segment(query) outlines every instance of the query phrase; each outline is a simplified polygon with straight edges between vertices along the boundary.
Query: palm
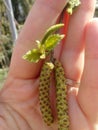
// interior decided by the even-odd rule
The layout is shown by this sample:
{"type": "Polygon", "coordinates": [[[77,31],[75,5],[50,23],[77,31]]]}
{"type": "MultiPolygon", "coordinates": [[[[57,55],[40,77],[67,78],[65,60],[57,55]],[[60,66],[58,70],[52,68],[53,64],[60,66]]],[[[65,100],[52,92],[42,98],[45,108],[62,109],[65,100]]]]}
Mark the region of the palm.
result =
{"type": "MultiPolygon", "coordinates": [[[[57,122],[54,122],[50,127],[46,125],[43,121],[42,116],[40,110],[38,94],[39,94],[38,90],[39,84],[39,79],[34,79],[36,80],[28,80],[24,82],[23,80],[19,80],[14,81],[13,86],[9,86],[11,87],[9,88],[4,90],[3,95],[2,93],[2,98],[4,98],[4,102],[5,100],[7,104],[8,102],[9,107],[15,111],[20,117],[19,123],[20,121],[21,123],[23,119],[26,123],[27,124],[20,127],[23,129],[27,128],[29,130],[29,129],[36,130],[40,129],[47,130],[57,130],[57,122]],[[16,87],[17,82],[20,82],[20,84],[16,87]],[[14,93],[14,98],[12,98],[13,96],[14,93]],[[13,90],[12,88],[13,87],[13,90]],[[12,96],[9,96],[10,95],[12,96]]],[[[68,105],[72,108],[70,109],[71,119],[71,124],[72,130],[78,130],[79,128],[83,129],[85,127],[87,129],[89,128],[88,123],[88,121],[84,115],[84,114],[81,110],[78,104],[76,99],[75,94],[74,95],[72,91],[69,95],[69,104],[71,104],[72,105],[68,105]],[[81,123],[81,127],[80,126],[81,123]]],[[[14,112],[13,114],[15,114],[14,112]]],[[[56,115],[55,116],[56,118],[56,115]]]]}
{"type": "Polygon", "coordinates": [[[38,91],[39,83],[39,79],[34,79],[36,80],[29,80],[25,81],[25,82],[21,80],[21,82],[20,80],[14,81],[14,82],[13,86],[13,90],[10,88],[9,88],[5,90],[4,91],[2,95],[5,99],[4,99],[14,111],[17,111],[17,114],[21,116],[21,118],[20,123],[22,120],[26,120],[24,121],[27,122],[26,126],[22,126],[22,129],[24,129],[24,127],[27,127],[28,130],[31,129],[29,130],[33,129],[36,130],[40,129],[47,130],[45,129],[50,130],[57,128],[55,126],[55,125],[50,126],[52,127],[47,127],[47,126],[43,121],[40,110],[39,101],[39,96],[38,98],[39,93],[38,91]],[[15,82],[20,82],[20,84],[20,85],[16,87],[18,88],[14,87],[15,86],[17,85],[14,85],[15,84],[17,83],[15,82]],[[12,93],[15,93],[15,95],[13,99],[13,102],[12,99],[13,96],[12,93]],[[12,95],[9,99],[8,96],[10,95],[12,95]]]}
{"type": "MultiPolygon", "coordinates": [[[[32,47],[32,45],[27,43],[31,43],[36,40],[36,37],[40,38],[47,27],[50,26],[51,21],[55,16],[53,15],[56,15],[57,11],[53,11],[52,13],[48,12],[49,10],[45,12],[52,15],[50,16],[48,20],[49,20],[47,24],[47,22],[43,24],[43,21],[47,19],[44,9],[42,15],[43,20],[39,20],[37,25],[35,25],[35,29],[31,30],[31,26],[29,25],[29,21],[30,23],[32,19],[38,19],[41,13],[37,12],[37,17],[33,15],[32,18],[28,18],[27,22],[17,41],[17,45],[15,47],[13,54],[10,70],[8,78],[5,84],[5,86],[1,92],[1,97],[2,101],[6,103],[11,110],[13,110],[12,113],[14,116],[15,120],[17,120],[18,124],[20,124],[21,129],[32,130],[40,130],[38,129],[47,130],[57,130],[57,122],[53,122],[55,123],[50,127],[47,127],[43,122],[40,110],[38,97],[39,93],[38,89],[39,85],[39,73],[41,65],[41,63],[36,65],[37,64],[31,64],[26,62],[21,59],[24,53],[32,47]],[[34,34],[34,39],[33,39],[31,34],[34,34]],[[28,34],[27,32],[26,34],[27,30],[28,28],[28,34]],[[41,30],[38,29],[40,28],[41,30]],[[36,29],[36,34],[35,32],[36,29]]],[[[82,0],[82,4],[79,10],[76,14],[72,16],[69,26],[68,35],[66,39],[66,44],[64,45],[60,59],[63,65],[65,70],[66,76],[67,77],[74,80],[79,80],[81,77],[83,71],[84,59],[84,28],[88,21],[92,18],[94,10],[94,6],[95,0],[87,0],[88,4],[86,6],[85,2],[87,1],[82,0]],[[86,14],[84,11],[85,9],[87,12],[86,14]],[[80,16],[82,15],[83,17],[80,16]]],[[[88,97],[92,97],[89,99],[94,100],[90,93],[86,93],[90,91],[88,91],[88,87],[85,88],[86,91],[83,91],[86,84],[89,86],[88,82],[85,82],[84,77],[87,76],[89,82],[90,78],[89,79],[90,72],[89,74],[90,67],[87,66],[87,62],[86,62],[82,79],[83,79],[79,89],[79,93],[78,93],[76,88],[72,89],[69,93],[69,107],[71,126],[71,130],[81,130],[86,129],[84,130],[94,129],[93,125],[92,125],[95,120],[97,120],[95,114],[91,114],[89,113],[93,113],[94,109],[96,114],[98,106],[93,104],[94,105],[86,103],[89,101],[88,97]],[[85,71],[87,71],[86,75],[85,71]],[[91,123],[91,125],[87,124],[91,123]],[[85,94],[85,96],[82,95],[85,94]],[[89,118],[90,120],[87,119],[89,118]]],[[[57,57],[60,47],[58,47],[55,52],[55,56],[57,57]]],[[[37,5],[35,3],[35,8],[33,9],[34,13],[37,5]]],[[[59,4],[57,7],[57,2],[55,8],[56,8],[61,5],[59,4]]],[[[53,5],[55,6],[55,1],[57,0],[53,1],[53,5]]],[[[38,7],[42,8],[42,4],[38,7]]],[[[97,94],[96,96],[96,102],[97,100],[97,94]]],[[[87,55],[88,53],[90,51],[87,51],[87,55]]],[[[51,9],[51,5],[50,8],[51,9]]]]}

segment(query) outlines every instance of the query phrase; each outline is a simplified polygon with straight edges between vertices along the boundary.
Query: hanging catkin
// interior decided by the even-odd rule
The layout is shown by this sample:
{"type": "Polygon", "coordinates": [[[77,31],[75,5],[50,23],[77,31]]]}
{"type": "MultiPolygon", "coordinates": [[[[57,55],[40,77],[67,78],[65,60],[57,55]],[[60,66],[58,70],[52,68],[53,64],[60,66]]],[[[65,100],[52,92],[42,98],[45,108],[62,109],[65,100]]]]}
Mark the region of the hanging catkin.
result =
{"type": "Polygon", "coordinates": [[[55,73],[56,87],[56,105],[57,109],[58,121],[58,130],[69,130],[69,122],[68,109],[67,94],[67,90],[65,77],[64,70],[60,62],[56,60],[55,59],[54,65],[55,63],[55,73]]]}
{"type": "Polygon", "coordinates": [[[53,122],[53,118],[50,102],[49,97],[49,93],[50,79],[52,71],[54,67],[53,63],[51,62],[45,62],[42,68],[40,76],[40,81],[39,94],[40,104],[40,108],[42,113],[43,119],[47,125],[51,125],[53,122]]]}

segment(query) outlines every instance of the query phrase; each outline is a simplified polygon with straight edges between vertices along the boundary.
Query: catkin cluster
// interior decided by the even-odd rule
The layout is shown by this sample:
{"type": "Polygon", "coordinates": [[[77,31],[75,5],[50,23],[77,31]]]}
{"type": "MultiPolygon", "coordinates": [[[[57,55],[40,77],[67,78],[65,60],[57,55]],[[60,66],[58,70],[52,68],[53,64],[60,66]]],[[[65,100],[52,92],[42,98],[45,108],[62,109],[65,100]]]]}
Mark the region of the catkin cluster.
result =
{"type": "Polygon", "coordinates": [[[56,104],[58,119],[58,130],[69,130],[69,121],[68,110],[67,93],[66,81],[65,77],[64,70],[60,62],[56,60],[54,60],[54,63],[50,62],[45,62],[42,68],[40,76],[40,82],[39,93],[40,103],[40,107],[43,117],[43,118],[47,125],[51,125],[53,122],[53,117],[52,113],[51,106],[49,98],[49,92],[50,80],[51,74],[53,71],[53,69],[55,74],[56,90],[56,104]]]}
{"type": "Polygon", "coordinates": [[[47,125],[51,125],[53,122],[53,117],[52,113],[51,106],[49,98],[49,93],[50,79],[52,71],[54,67],[53,63],[49,62],[45,62],[42,68],[40,76],[40,80],[39,95],[40,103],[40,107],[42,114],[44,120],[47,125]]]}

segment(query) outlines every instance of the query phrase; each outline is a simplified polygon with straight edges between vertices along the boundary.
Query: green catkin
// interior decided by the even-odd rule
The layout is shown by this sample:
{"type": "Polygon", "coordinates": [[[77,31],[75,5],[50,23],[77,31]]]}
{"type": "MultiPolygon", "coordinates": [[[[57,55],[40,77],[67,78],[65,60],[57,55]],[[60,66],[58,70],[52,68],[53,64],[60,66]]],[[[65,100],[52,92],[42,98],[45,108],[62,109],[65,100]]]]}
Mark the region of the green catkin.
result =
{"type": "Polygon", "coordinates": [[[55,73],[56,87],[56,105],[57,109],[58,121],[58,130],[69,130],[69,123],[68,108],[67,93],[66,81],[65,77],[64,70],[60,62],[56,60],[55,61],[54,63],[55,67],[55,73]]]}
{"type": "Polygon", "coordinates": [[[50,79],[52,71],[54,67],[54,64],[51,62],[45,62],[42,68],[40,75],[40,80],[39,93],[40,107],[43,119],[45,123],[49,126],[53,123],[53,118],[50,102],[49,97],[49,93],[50,79]]]}

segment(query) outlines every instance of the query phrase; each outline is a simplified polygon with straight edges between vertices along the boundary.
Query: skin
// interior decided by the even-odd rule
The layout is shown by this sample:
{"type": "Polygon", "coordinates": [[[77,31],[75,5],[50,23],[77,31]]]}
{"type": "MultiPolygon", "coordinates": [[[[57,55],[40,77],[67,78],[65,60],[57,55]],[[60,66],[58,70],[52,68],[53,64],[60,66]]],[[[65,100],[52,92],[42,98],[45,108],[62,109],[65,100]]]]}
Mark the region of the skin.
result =
{"type": "MultiPolygon", "coordinates": [[[[57,130],[57,125],[55,107],[53,109],[55,120],[54,124],[50,127],[47,127],[44,123],[42,119],[41,114],[39,107],[38,93],[39,81],[39,74],[42,63],[41,62],[37,64],[27,62],[22,59],[22,57],[27,51],[35,46],[34,41],[37,39],[41,39],[45,32],[48,27],[54,23],[64,7],[67,1],[63,0],[57,1],[59,0],[36,0],[34,5],[30,12],[22,30],[16,42],[13,52],[9,73],[7,79],[3,88],[0,92],[0,129],[3,130],[40,130],[38,129],[45,130],[57,130]]],[[[61,44],[56,48],[54,56],[57,58],[59,56],[65,70],[66,77],[77,81],[81,79],[80,87],[76,88],[74,86],[70,86],[68,92],[69,109],[70,121],[71,122],[70,126],[70,130],[97,130],[98,128],[98,84],[98,46],[97,42],[98,32],[98,19],[92,19],[94,11],[95,5],[96,0],[81,0],[82,3],[78,10],[79,11],[75,11],[70,20],[68,31],[66,38],[66,42],[61,51],[61,44]]],[[[53,103],[55,103],[54,87],[52,87],[52,92],[51,92],[53,103]]]]}

